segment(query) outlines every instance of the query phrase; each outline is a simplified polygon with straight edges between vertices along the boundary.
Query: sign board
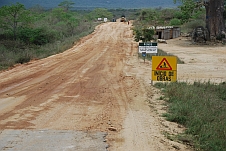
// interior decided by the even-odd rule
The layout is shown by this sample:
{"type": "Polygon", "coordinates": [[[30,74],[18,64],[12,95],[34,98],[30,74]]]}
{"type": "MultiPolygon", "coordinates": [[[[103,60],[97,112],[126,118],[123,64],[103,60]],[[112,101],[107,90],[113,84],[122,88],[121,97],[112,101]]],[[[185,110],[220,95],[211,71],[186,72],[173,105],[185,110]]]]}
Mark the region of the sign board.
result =
{"type": "Polygon", "coordinates": [[[153,30],[158,29],[171,29],[175,27],[171,26],[158,26],[154,27],[156,26],[152,26],[148,28],[151,29],[155,29],[153,30]]]}
{"type": "Polygon", "coordinates": [[[157,53],[157,43],[152,43],[148,42],[150,43],[139,43],[139,53],[145,52],[148,53],[157,53]]]}
{"type": "Polygon", "coordinates": [[[146,57],[146,52],[142,52],[142,57],[146,57]]]}
{"type": "Polygon", "coordinates": [[[170,81],[172,82],[177,81],[177,58],[174,56],[152,56],[152,80],[155,81],[170,81]]]}
{"type": "Polygon", "coordinates": [[[107,18],[104,18],[104,22],[107,22],[107,18]]]}

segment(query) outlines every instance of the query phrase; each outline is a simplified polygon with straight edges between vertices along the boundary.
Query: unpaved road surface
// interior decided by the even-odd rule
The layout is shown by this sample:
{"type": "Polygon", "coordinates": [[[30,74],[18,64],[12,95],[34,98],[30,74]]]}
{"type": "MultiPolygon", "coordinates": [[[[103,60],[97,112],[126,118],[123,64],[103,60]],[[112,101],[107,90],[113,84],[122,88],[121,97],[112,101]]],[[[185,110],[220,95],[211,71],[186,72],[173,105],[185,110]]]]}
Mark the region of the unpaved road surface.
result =
{"type": "MultiPolygon", "coordinates": [[[[62,53],[44,59],[32,61],[30,63],[19,65],[12,69],[0,73],[0,150],[31,150],[35,151],[64,150],[99,151],[105,150],[116,151],[156,151],[191,150],[186,146],[181,144],[167,139],[163,134],[174,134],[182,132],[184,128],[174,123],[167,122],[159,115],[165,111],[164,102],[158,99],[161,95],[159,91],[150,86],[151,66],[150,62],[145,63],[137,57],[138,45],[133,39],[131,25],[115,22],[117,23],[105,23],[97,27],[95,32],[82,39],[72,48],[62,53]]],[[[201,61],[209,63],[206,68],[210,67],[209,60],[205,54],[202,58],[195,54],[190,59],[186,60],[187,53],[180,51],[179,46],[168,51],[178,50],[173,52],[185,59],[186,72],[179,72],[184,67],[179,67],[178,72],[178,78],[186,79],[190,79],[190,76],[199,75],[192,71],[201,68],[200,66],[195,67],[195,62],[201,61]],[[194,65],[194,68],[188,65],[194,65]]],[[[168,44],[161,44],[160,47],[168,50],[171,46],[169,41],[168,44]]],[[[215,74],[215,70],[225,70],[225,66],[213,67],[215,74]]],[[[221,56],[217,61],[225,61],[224,57],[219,54],[213,54],[221,56]]],[[[218,72],[216,78],[221,75],[226,75],[226,74],[218,72]]],[[[209,51],[209,57],[212,57],[211,51],[209,51]]],[[[200,76],[205,75],[204,70],[200,76]]],[[[215,63],[210,64],[214,66],[215,63]]],[[[226,77],[219,77],[222,79],[226,77]]]]}
{"type": "Polygon", "coordinates": [[[190,38],[182,37],[181,37],[167,41],[167,44],[159,44],[159,48],[167,52],[175,55],[185,62],[185,64],[178,64],[178,81],[182,81],[189,82],[191,83],[195,81],[198,82],[207,82],[209,81],[213,83],[218,83],[225,82],[226,80],[226,45],[224,45],[220,43],[210,43],[204,44],[200,43],[196,44],[192,44],[190,38]]]}

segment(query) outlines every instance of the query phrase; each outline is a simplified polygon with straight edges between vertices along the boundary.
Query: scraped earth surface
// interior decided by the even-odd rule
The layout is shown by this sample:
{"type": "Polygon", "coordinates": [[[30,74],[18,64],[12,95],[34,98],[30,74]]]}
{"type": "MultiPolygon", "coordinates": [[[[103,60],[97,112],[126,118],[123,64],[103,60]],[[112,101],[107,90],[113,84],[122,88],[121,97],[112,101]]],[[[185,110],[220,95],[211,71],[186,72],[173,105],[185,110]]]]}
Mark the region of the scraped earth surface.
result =
{"type": "MultiPolygon", "coordinates": [[[[167,139],[164,134],[175,134],[183,132],[184,128],[179,125],[165,121],[161,115],[165,110],[164,102],[158,99],[162,94],[156,89],[150,85],[151,81],[151,62],[144,62],[137,57],[138,43],[134,42],[131,27],[133,26],[122,23],[117,22],[113,23],[106,23],[99,25],[93,33],[83,38],[72,48],[62,53],[44,59],[32,61],[26,64],[19,65],[12,69],[0,73],[0,150],[32,150],[36,151],[63,150],[100,151],[104,150],[117,151],[156,151],[191,150],[189,146],[184,145],[178,142],[167,139]]],[[[174,39],[172,42],[168,41],[168,44],[160,44],[159,47],[177,55],[185,61],[185,64],[179,66],[178,73],[178,80],[186,80],[191,78],[212,78],[218,81],[225,80],[226,71],[224,65],[218,63],[225,63],[225,54],[222,47],[214,51],[200,47],[190,49],[183,45],[176,45],[174,39]],[[202,67],[201,73],[197,74],[202,67]],[[214,74],[217,70],[218,74],[214,74]]]]}
{"type": "Polygon", "coordinates": [[[162,49],[163,50],[168,53],[178,56],[181,60],[185,62],[185,64],[178,64],[178,81],[182,81],[191,83],[195,81],[198,82],[207,82],[218,83],[225,82],[226,80],[226,45],[219,42],[196,43],[195,44],[191,43],[191,39],[186,37],[178,37],[180,38],[172,39],[167,41],[167,44],[160,44],[158,48],[162,49]]]}

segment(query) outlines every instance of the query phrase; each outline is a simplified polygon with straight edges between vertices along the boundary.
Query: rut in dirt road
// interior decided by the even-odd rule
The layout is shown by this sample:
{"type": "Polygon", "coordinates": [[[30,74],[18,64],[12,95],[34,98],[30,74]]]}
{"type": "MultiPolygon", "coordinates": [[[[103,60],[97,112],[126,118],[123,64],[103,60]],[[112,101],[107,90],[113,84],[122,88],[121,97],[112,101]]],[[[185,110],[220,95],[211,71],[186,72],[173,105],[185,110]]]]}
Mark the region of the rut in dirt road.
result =
{"type": "Polygon", "coordinates": [[[112,50],[112,47],[119,45],[117,36],[114,40],[115,32],[106,36],[106,32],[101,31],[105,28],[113,28],[107,26],[100,26],[97,32],[86,39],[72,49],[60,54],[41,60],[30,63],[32,64],[20,66],[12,70],[1,73],[1,97],[9,102],[13,102],[13,100],[18,99],[16,102],[6,104],[10,107],[14,108],[15,112],[7,112],[1,116],[2,120],[1,125],[2,128],[52,128],[81,129],[93,127],[90,123],[97,123],[103,119],[99,119],[105,111],[109,103],[113,96],[109,95],[110,91],[109,85],[119,78],[122,66],[121,57],[110,55],[118,51],[116,50],[112,50]],[[76,125],[66,122],[71,122],[70,118],[83,121],[84,125],[76,125]],[[21,114],[20,119],[9,121],[14,117],[21,114]],[[46,114],[50,115],[48,119],[46,114]],[[111,67],[115,68],[114,72],[111,67]],[[19,103],[14,107],[15,103],[19,103]],[[93,117],[85,117],[87,116],[95,116],[93,117]],[[90,112],[88,110],[90,105],[90,112]],[[44,117],[41,116],[43,112],[44,117]]]}
{"type": "MultiPolygon", "coordinates": [[[[119,151],[130,150],[176,150],[175,146],[186,151],[186,146],[167,140],[162,133],[162,128],[161,121],[153,110],[148,106],[147,99],[147,89],[150,89],[149,80],[151,68],[149,64],[141,64],[137,56],[137,44],[133,39],[131,25],[116,22],[114,23],[105,23],[100,25],[96,28],[95,32],[83,38],[72,48],[62,53],[40,60],[33,61],[27,64],[20,65],[10,70],[6,71],[0,73],[0,128],[2,132],[0,134],[0,139],[8,138],[14,145],[10,147],[13,149],[18,146],[10,136],[16,133],[17,135],[27,133],[34,136],[33,130],[40,136],[44,138],[48,143],[43,144],[42,150],[48,150],[45,145],[49,143],[53,145],[52,141],[61,141],[59,135],[62,133],[65,137],[70,131],[77,132],[70,138],[79,137],[80,139],[68,140],[67,146],[68,150],[85,150],[80,146],[76,145],[83,137],[94,138],[102,138],[97,140],[103,142],[105,138],[108,145],[96,146],[88,148],[89,144],[84,145],[86,150],[115,150],[119,151]],[[50,133],[52,137],[48,139],[46,135],[42,135],[40,130],[44,130],[50,133]],[[27,128],[33,132],[26,132],[27,128]],[[78,134],[78,131],[84,133],[78,134]]],[[[37,150],[37,148],[27,148],[23,146],[26,139],[22,137],[20,140],[20,148],[31,150],[37,150]]],[[[33,137],[32,143],[36,141],[37,137],[33,137]]],[[[4,144],[0,147],[6,148],[8,144],[4,144]]],[[[148,93],[155,93],[151,91],[148,93]]]]}

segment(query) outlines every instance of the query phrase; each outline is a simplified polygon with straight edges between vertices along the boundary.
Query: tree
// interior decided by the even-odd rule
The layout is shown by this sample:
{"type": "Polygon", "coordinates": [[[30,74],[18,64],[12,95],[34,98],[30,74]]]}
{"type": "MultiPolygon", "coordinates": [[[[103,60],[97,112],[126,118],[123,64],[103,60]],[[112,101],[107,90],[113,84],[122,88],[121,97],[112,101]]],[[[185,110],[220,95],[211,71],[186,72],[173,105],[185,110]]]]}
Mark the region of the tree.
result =
{"type": "Polygon", "coordinates": [[[65,11],[68,11],[71,7],[72,9],[72,7],[75,3],[70,0],[65,0],[61,2],[58,6],[59,6],[63,8],[64,8],[65,11]]]}
{"type": "Polygon", "coordinates": [[[183,5],[179,6],[180,9],[182,14],[181,19],[182,23],[184,23],[188,22],[191,17],[192,19],[192,15],[194,14],[194,11],[196,7],[196,2],[195,4],[194,0],[185,0],[183,5]]]}
{"type": "Polygon", "coordinates": [[[74,35],[75,34],[75,30],[78,25],[79,25],[79,20],[75,17],[77,17],[77,14],[75,12],[69,11],[66,12],[62,9],[64,8],[56,8],[52,10],[53,15],[56,19],[55,25],[56,24],[60,25],[61,28],[64,27],[64,31],[68,30],[67,31],[66,33],[70,35],[74,35]]]}
{"type": "Polygon", "coordinates": [[[224,0],[210,0],[203,3],[206,9],[206,27],[209,31],[210,32],[210,36],[214,36],[217,37],[221,36],[222,32],[225,31],[225,24],[223,15],[224,13],[224,0]]]}
{"type": "MultiPolygon", "coordinates": [[[[222,34],[225,30],[225,26],[224,15],[224,6],[225,0],[194,0],[196,3],[196,8],[200,8],[204,6],[206,11],[206,27],[208,30],[210,34],[210,36],[218,37],[222,35],[222,34]]],[[[174,2],[180,1],[184,4],[190,0],[174,0],[174,2]]]]}
{"type": "Polygon", "coordinates": [[[96,20],[98,18],[113,18],[113,14],[106,9],[104,8],[97,8],[95,9],[91,12],[90,13],[94,20],[96,20]]]}
{"type": "Polygon", "coordinates": [[[140,16],[141,20],[145,20],[145,17],[147,13],[145,10],[142,10],[141,14],[141,18],[140,16]]]}
{"type": "Polygon", "coordinates": [[[71,13],[67,13],[69,14],[65,14],[65,21],[68,31],[69,34],[70,32],[72,36],[73,35],[75,34],[75,30],[78,25],[79,25],[79,21],[78,20],[75,16],[75,14],[71,13]]]}
{"type": "Polygon", "coordinates": [[[14,4],[10,6],[4,6],[0,8],[0,28],[1,28],[6,31],[9,31],[13,33],[13,39],[16,40],[17,38],[17,34],[19,26],[24,26],[28,24],[31,20],[31,18],[29,16],[29,12],[25,10],[25,6],[19,3],[14,4]]]}
{"type": "Polygon", "coordinates": [[[153,36],[155,32],[153,29],[146,29],[148,28],[144,29],[136,28],[138,29],[134,29],[135,37],[135,41],[138,42],[141,40],[143,41],[141,42],[149,42],[150,40],[154,40],[153,36]]]}
{"type": "MultiPolygon", "coordinates": [[[[161,15],[160,11],[152,9],[142,9],[140,13],[140,19],[143,25],[145,26],[145,25],[149,26],[151,25],[156,27],[157,26],[161,24],[164,24],[164,22],[161,16],[161,15]]],[[[147,26],[146,28],[148,28],[147,26]]]]}

